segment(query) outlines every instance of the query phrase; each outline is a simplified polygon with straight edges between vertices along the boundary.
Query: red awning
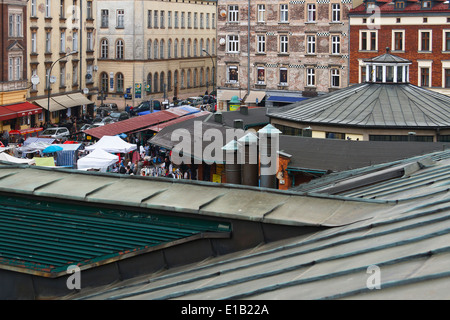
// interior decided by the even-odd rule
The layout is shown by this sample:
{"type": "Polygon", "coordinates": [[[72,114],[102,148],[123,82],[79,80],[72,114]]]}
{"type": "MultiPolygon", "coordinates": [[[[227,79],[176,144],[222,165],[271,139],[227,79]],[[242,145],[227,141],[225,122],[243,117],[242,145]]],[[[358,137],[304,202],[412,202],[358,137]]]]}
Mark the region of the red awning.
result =
{"type": "Polygon", "coordinates": [[[22,103],[5,106],[0,106],[0,120],[8,120],[20,117],[36,114],[38,114],[42,112],[42,108],[38,106],[32,104],[28,102],[24,102],[22,103]]]}

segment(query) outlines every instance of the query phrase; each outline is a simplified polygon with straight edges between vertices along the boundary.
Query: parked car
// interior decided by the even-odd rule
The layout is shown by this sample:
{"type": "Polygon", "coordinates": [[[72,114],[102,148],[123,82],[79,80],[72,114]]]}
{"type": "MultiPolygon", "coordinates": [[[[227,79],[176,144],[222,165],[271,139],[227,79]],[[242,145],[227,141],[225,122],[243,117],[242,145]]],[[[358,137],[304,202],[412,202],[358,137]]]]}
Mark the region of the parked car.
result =
{"type": "Polygon", "coordinates": [[[119,121],[125,120],[129,118],[129,114],[127,112],[123,111],[121,112],[114,112],[109,115],[109,117],[113,118],[116,122],[119,121]]]}
{"type": "Polygon", "coordinates": [[[107,108],[117,111],[119,110],[117,104],[113,103],[107,103],[100,105],[99,109],[100,108],[107,108]]]}
{"type": "Polygon", "coordinates": [[[203,104],[203,98],[201,97],[190,97],[186,100],[189,101],[191,106],[195,106],[203,104]]]}
{"type": "Polygon", "coordinates": [[[67,139],[70,135],[70,131],[65,127],[54,127],[52,128],[48,128],[42,131],[39,135],[39,137],[48,138],[58,139],[67,140],[67,139]]]}
{"type": "Polygon", "coordinates": [[[205,95],[204,97],[203,95],[203,104],[213,104],[217,101],[216,100],[213,96],[209,95],[205,95]]]}
{"type": "Polygon", "coordinates": [[[141,112],[148,111],[150,110],[151,103],[153,103],[153,106],[154,110],[161,110],[161,104],[159,101],[155,100],[151,101],[144,101],[142,102],[136,107],[131,110],[131,115],[137,115],[141,112]]]}

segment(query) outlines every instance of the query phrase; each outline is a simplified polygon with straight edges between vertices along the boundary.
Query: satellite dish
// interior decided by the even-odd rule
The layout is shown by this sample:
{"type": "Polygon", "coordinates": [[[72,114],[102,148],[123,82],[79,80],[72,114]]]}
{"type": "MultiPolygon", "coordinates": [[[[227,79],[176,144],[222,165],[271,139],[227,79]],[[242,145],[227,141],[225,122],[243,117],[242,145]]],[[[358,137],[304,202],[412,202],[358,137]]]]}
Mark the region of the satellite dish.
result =
{"type": "Polygon", "coordinates": [[[40,80],[38,75],[32,75],[31,79],[31,83],[34,85],[36,85],[40,83],[40,80]]]}
{"type": "Polygon", "coordinates": [[[88,94],[89,93],[89,89],[88,88],[84,88],[83,91],[84,94],[88,94]]]}

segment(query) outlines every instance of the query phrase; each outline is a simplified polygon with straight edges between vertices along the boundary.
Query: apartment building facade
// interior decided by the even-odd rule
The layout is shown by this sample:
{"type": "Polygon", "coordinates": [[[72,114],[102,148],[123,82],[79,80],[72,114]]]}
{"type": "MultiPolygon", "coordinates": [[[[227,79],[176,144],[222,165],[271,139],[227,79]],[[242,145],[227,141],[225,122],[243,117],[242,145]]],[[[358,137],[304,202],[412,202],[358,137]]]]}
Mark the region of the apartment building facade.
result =
{"type": "Polygon", "coordinates": [[[203,95],[206,91],[211,92],[215,87],[216,25],[217,1],[138,1],[134,0],[124,1],[109,1],[97,0],[98,39],[97,50],[99,54],[98,80],[100,92],[99,96],[105,103],[114,102],[122,109],[126,105],[137,106],[140,102],[154,99],[161,101],[167,100],[171,102],[174,97],[180,99],[192,96],[203,95]]]}
{"type": "Polygon", "coordinates": [[[247,105],[257,105],[265,98],[265,106],[275,106],[298,101],[308,97],[346,87],[348,83],[348,55],[349,31],[347,14],[352,7],[352,2],[345,0],[323,0],[281,1],[277,0],[246,2],[248,1],[220,0],[218,6],[218,90],[219,110],[230,110],[230,100],[234,95],[247,105]]]}
{"type": "Polygon", "coordinates": [[[42,112],[41,108],[34,106],[26,101],[27,89],[29,82],[27,79],[27,23],[26,19],[27,15],[27,1],[21,0],[15,1],[0,1],[1,34],[0,51],[0,131],[20,130],[35,124],[34,121],[36,116],[42,112]]]}
{"type": "Polygon", "coordinates": [[[350,21],[351,46],[350,57],[350,84],[364,82],[366,77],[364,60],[374,55],[384,53],[387,47],[394,54],[400,57],[411,61],[409,80],[411,84],[439,91],[446,92],[438,89],[450,89],[450,7],[447,1],[439,0],[423,0],[415,1],[395,0],[383,1],[365,0],[362,4],[350,11],[349,15],[350,21]]]}
{"type": "Polygon", "coordinates": [[[41,107],[44,111],[37,120],[41,123],[49,122],[56,123],[64,121],[69,116],[80,116],[87,111],[94,101],[93,96],[97,89],[95,72],[97,63],[96,50],[96,23],[95,19],[96,1],[66,0],[53,1],[49,0],[28,0],[27,29],[27,57],[29,64],[27,72],[29,79],[38,78],[40,83],[31,85],[28,91],[28,100],[41,107]]]}

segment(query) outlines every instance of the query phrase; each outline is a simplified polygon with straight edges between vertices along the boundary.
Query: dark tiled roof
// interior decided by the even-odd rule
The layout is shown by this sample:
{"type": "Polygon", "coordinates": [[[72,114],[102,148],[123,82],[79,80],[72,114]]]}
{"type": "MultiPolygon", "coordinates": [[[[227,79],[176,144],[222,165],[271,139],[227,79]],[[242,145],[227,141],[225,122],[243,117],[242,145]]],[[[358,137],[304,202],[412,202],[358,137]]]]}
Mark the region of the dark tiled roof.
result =
{"type": "Polygon", "coordinates": [[[426,129],[437,128],[450,128],[450,97],[410,84],[393,84],[363,83],[342,89],[332,93],[278,109],[272,109],[269,114],[269,118],[277,118],[297,122],[362,127],[403,128],[422,128],[426,129]]]}
{"type": "MultiPolygon", "coordinates": [[[[405,1],[405,8],[401,9],[395,8],[394,4],[395,0],[384,0],[382,1],[376,1],[376,5],[378,6],[378,10],[383,14],[389,14],[391,13],[396,15],[401,14],[415,14],[422,13],[426,12],[427,14],[440,13],[446,12],[446,13],[450,12],[450,8],[448,3],[443,0],[436,1],[432,1],[434,5],[430,8],[422,8],[421,1],[405,1]]],[[[372,15],[372,12],[367,12],[365,4],[364,3],[349,11],[349,15],[355,14],[356,15],[366,14],[367,15],[372,15]]]]}

